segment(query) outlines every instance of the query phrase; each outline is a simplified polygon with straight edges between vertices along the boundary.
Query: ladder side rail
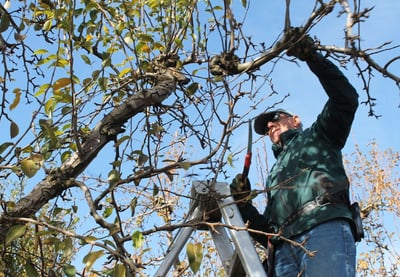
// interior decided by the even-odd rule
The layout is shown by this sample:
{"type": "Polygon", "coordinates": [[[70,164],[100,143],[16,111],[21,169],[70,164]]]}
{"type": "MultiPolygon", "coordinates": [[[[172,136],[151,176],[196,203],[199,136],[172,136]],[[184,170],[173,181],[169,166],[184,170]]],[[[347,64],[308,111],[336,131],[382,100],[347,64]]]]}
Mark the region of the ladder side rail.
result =
{"type": "Polygon", "coordinates": [[[225,228],[222,226],[215,226],[215,230],[211,230],[211,228],[210,227],[210,232],[215,246],[226,273],[229,273],[230,269],[232,266],[234,253],[235,253],[233,248],[232,243],[225,228]]]}
{"type": "MultiPolygon", "coordinates": [[[[260,260],[259,256],[256,251],[254,244],[248,232],[246,231],[238,231],[233,229],[229,229],[231,236],[237,252],[242,263],[242,265],[248,276],[261,277],[267,277],[267,274],[264,269],[260,260]]],[[[240,227],[246,227],[243,221],[239,210],[231,194],[230,189],[228,184],[226,183],[217,182],[215,185],[215,190],[223,196],[221,200],[218,204],[219,206],[226,224],[233,226],[240,227]]]]}
{"type": "MultiPolygon", "coordinates": [[[[162,263],[156,273],[155,277],[165,277],[178,257],[182,249],[195,229],[194,227],[189,226],[187,227],[183,227],[178,233],[176,238],[171,245],[162,263]]],[[[199,207],[196,207],[192,214],[189,218],[189,222],[192,220],[198,219],[201,215],[201,211],[199,207]]]]}

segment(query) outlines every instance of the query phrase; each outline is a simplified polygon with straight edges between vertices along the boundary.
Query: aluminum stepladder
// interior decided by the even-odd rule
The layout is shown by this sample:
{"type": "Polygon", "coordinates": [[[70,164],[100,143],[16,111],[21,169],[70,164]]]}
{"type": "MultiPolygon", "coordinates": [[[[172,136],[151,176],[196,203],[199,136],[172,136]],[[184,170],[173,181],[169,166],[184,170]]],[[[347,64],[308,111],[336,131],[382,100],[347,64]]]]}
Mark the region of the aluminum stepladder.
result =
{"type": "MultiPolygon", "coordinates": [[[[230,226],[241,227],[245,226],[237,206],[231,194],[230,189],[228,184],[222,182],[210,183],[206,181],[194,181],[192,187],[192,201],[190,207],[190,212],[187,217],[187,222],[194,223],[193,226],[183,227],[178,233],[170,246],[162,263],[155,275],[157,277],[163,277],[167,275],[180,253],[192,234],[196,230],[195,223],[203,220],[204,214],[212,209],[217,211],[218,216],[222,217],[225,224],[230,226]]],[[[235,276],[239,277],[243,276],[256,277],[268,277],[264,269],[254,246],[254,243],[247,231],[239,230],[232,228],[226,228],[222,226],[216,226],[213,229],[209,228],[214,244],[226,272],[229,277],[235,276]],[[228,236],[229,231],[230,237],[228,236]]]]}

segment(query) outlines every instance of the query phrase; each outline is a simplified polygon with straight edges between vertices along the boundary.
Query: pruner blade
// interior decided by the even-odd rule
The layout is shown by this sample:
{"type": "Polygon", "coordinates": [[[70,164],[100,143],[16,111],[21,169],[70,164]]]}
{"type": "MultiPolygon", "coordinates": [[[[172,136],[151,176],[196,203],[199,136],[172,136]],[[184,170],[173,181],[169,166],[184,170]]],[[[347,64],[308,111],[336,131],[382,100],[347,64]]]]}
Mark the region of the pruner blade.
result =
{"type": "Polygon", "coordinates": [[[251,163],[252,155],[252,131],[251,120],[249,120],[249,122],[248,127],[249,125],[248,134],[248,141],[247,152],[245,157],[244,166],[243,170],[242,175],[243,178],[247,178],[247,176],[248,176],[251,163]]]}

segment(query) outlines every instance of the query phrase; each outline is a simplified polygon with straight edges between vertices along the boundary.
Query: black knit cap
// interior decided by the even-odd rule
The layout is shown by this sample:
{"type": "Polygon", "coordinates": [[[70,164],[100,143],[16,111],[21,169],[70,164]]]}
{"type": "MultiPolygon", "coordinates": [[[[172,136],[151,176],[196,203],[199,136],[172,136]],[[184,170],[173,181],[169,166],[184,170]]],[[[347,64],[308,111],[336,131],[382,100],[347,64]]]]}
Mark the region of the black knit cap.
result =
{"type": "Polygon", "coordinates": [[[254,129],[256,133],[261,135],[265,135],[267,131],[267,123],[278,113],[282,113],[291,116],[293,116],[293,114],[283,109],[278,109],[276,110],[275,110],[263,113],[257,116],[254,122],[254,129]]]}

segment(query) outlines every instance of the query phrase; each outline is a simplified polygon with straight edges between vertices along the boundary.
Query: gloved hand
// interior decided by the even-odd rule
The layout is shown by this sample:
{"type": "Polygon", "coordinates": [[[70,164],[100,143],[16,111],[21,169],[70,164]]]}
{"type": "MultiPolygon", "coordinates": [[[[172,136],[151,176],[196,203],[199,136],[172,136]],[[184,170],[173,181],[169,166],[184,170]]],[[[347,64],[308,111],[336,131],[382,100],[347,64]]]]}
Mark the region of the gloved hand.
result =
{"type": "Polygon", "coordinates": [[[242,175],[243,174],[237,174],[230,185],[230,189],[233,197],[237,201],[239,206],[248,203],[250,200],[251,185],[249,180],[246,176],[245,180],[242,175]]]}
{"type": "Polygon", "coordinates": [[[310,59],[316,56],[316,46],[314,41],[310,36],[306,35],[304,35],[301,39],[300,29],[298,28],[291,28],[287,34],[288,38],[292,41],[292,43],[287,50],[286,53],[289,56],[293,56],[303,61],[309,60],[310,59]]]}

